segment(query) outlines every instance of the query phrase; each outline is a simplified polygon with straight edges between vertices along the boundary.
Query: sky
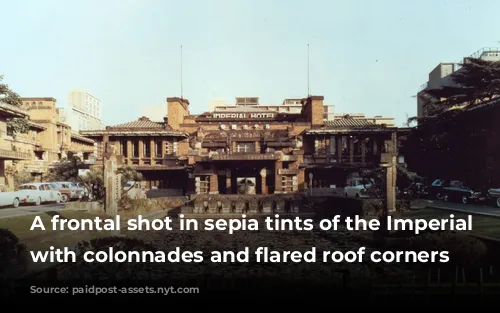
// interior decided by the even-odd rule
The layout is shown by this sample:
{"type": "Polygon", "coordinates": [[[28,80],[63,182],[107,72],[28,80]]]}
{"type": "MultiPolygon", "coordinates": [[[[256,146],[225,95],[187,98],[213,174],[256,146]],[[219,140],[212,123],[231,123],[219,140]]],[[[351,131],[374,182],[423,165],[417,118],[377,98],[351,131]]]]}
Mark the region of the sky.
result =
{"type": "Polygon", "coordinates": [[[206,111],[213,98],[222,98],[233,105],[236,97],[259,97],[261,104],[281,104],[285,98],[302,98],[308,95],[308,44],[309,48],[309,83],[311,94],[325,96],[324,104],[333,104],[337,113],[363,113],[368,116],[395,117],[397,125],[402,125],[408,117],[416,116],[416,94],[431,70],[441,62],[458,62],[482,48],[500,46],[498,16],[500,1],[424,0],[413,1],[397,0],[198,0],[84,0],[0,0],[2,9],[3,43],[0,49],[0,75],[4,75],[4,82],[23,97],[55,97],[59,106],[66,107],[68,93],[75,88],[83,89],[102,101],[104,125],[113,125],[139,119],[142,106],[164,104],[167,97],[181,97],[181,44],[182,48],[182,96],[190,101],[190,112],[195,115],[206,111]]]}

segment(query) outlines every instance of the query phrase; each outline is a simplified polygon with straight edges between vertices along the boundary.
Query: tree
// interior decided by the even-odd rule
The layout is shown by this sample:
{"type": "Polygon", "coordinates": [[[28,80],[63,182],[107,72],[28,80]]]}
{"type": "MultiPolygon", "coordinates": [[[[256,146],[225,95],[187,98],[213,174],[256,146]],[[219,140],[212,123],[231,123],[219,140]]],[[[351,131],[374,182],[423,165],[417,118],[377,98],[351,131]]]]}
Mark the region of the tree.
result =
{"type": "Polygon", "coordinates": [[[429,100],[424,105],[427,111],[432,115],[443,112],[452,107],[457,106],[469,107],[483,103],[497,97],[500,93],[500,62],[487,61],[480,59],[471,58],[462,64],[460,69],[451,74],[452,83],[442,87],[433,89],[425,90],[422,97],[429,100]]]}
{"type": "Polygon", "coordinates": [[[53,165],[48,174],[46,178],[47,181],[82,181],[79,177],[79,169],[84,165],[82,161],[76,156],[70,153],[67,158],[59,161],[53,165]]]}
{"type": "MultiPolygon", "coordinates": [[[[2,83],[3,77],[4,76],[0,75],[0,101],[16,107],[22,107],[23,104],[20,96],[15,92],[11,90],[7,84],[2,83]]],[[[18,133],[28,133],[30,127],[28,118],[8,118],[7,121],[7,128],[14,136],[18,133]]]]}
{"type": "Polygon", "coordinates": [[[119,173],[123,174],[122,175],[121,182],[123,188],[126,185],[128,181],[140,181],[143,179],[143,175],[130,166],[124,166],[119,169],[119,173]]]}

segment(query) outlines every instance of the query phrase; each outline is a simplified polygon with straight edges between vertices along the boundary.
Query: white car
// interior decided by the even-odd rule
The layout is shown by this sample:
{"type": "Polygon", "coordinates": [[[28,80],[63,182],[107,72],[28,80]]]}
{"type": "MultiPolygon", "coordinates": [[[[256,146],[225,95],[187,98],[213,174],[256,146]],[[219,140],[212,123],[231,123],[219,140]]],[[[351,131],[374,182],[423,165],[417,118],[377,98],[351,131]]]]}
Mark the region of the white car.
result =
{"type": "Polygon", "coordinates": [[[24,198],[22,198],[23,195],[17,191],[12,192],[8,190],[7,186],[3,185],[0,185],[0,207],[7,206],[11,206],[15,208],[19,207],[20,204],[24,198]]]}
{"type": "Polygon", "coordinates": [[[24,198],[25,203],[33,204],[38,205],[45,202],[54,202],[59,203],[61,199],[61,193],[50,185],[50,183],[31,183],[29,184],[24,184],[19,186],[19,193],[26,198],[24,198]]]}
{"type": "Polygon", "coordinates": [[[368,198],[369,194],[367,193],[367,189],[372,187],[374,185],[369,180],[361,178],[356,178],[351,180],[348,186],[344,187],[344,193],[345,197],[364,198],[368,198]]]}

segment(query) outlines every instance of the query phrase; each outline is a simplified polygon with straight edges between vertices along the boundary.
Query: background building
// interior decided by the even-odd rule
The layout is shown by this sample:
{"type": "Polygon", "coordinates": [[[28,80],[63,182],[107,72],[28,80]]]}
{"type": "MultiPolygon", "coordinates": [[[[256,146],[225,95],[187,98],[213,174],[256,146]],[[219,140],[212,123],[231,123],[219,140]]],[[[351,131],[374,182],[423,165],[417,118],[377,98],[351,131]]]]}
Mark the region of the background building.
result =
{"type": "MultiPolygon", "coordinates": [[[[437,89],[446,86],[453,86],[454,83],[451,74],[457,71],[460,71],[461,67],[459,63],[440,63],[428,74],[428,81],[421,86],[419,91],[416,96],[417,100],[417,117],[422,118],[430,115],[425,110],[424,106],[428,101],[432,101],[435,99],[430,99],[425,90],[437,89]]],[[[488,61],[500,61],[500,50],[497,48],[482,48],[470,56],[463,59],[463,63],[467,62],[467,58],[476,58],[488,61]]]]}
{"type": "Polygon", "coordinates": [[[143,106],[141,109],[141,116],[145,117],[152,121],[157,122],[163,122],[163,117],[167,115],[167,104],[161,104],[159,105],[143,106]]]}
{"type": "MultiPolygon", "coordinates": [[[[302,108],[302,99],[285,99],[281,105],[264,105],[260,104],[258,97],[236,97],[236,101],[234,105],[230,105],[226,104],[223,100],[213,101],[210,105],[210,112],[223,112],[227,110],[230,111],[242,106],[253,107],[258,107],[259,109],[275,111],[279,113],[301,114],[302,108]]],[[[324,120],[334,120],[334,105],[324,105],[324,120]]]]}
{"type": "Polygon", "coordinates": [[[68,108],[59,108],[61,122],[68,124],[73,131],[77,132],[81,130],[100,129],[104,129],[104,125],[102,122],[102,112],[101,101],[85,91],[71,91],[68,96],[68,108]]]}

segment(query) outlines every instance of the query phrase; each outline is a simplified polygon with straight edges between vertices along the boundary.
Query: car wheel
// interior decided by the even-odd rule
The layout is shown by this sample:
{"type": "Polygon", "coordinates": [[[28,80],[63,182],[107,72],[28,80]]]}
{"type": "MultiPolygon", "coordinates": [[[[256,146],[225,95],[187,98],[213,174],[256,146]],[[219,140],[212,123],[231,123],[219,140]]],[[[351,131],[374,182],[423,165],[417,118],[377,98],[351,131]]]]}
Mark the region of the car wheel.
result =
{"type": "Polygon", "coordinates": [[[439,200],[443,200],[444,197],[443,196],[441,193],[437,193],[436,196],[437,199],[439,200]]]}
{"type": "Polygon", "coordinates": [[[39,206],[41,203],[42,202],[40,197],[38,197],[35,203],[35,206],[39,206]]]}
{"type": "Polygon", "coordinates": [[[500,197],[496,199],[496,203],[497,207],[499,207],[500,209],[500,197]]]}
{"type": "Polygon", "coordinates": [[[447,195],[446,194],[443,198],[444,201],[447,202],[449,201],[449,196],[447,195]]]}
{"type": "Polygon", "coordinates": [[[18,208],[20,203],[19,199],[17,198],[15,198],[12,205],[14,208],[18,208]]]}
{"type": "Polygon", "coordinates": [[[61,197],[60,201],[63,203],[66,203],[69,199],[68,195],[66,194],[62,194],[61,197]]]}
{"type": "Polygon", "coordinates": [[[468,198],[466,196],[462,196],[461,200],[463,204],[467,204],[468,202],[468,198]]]}

